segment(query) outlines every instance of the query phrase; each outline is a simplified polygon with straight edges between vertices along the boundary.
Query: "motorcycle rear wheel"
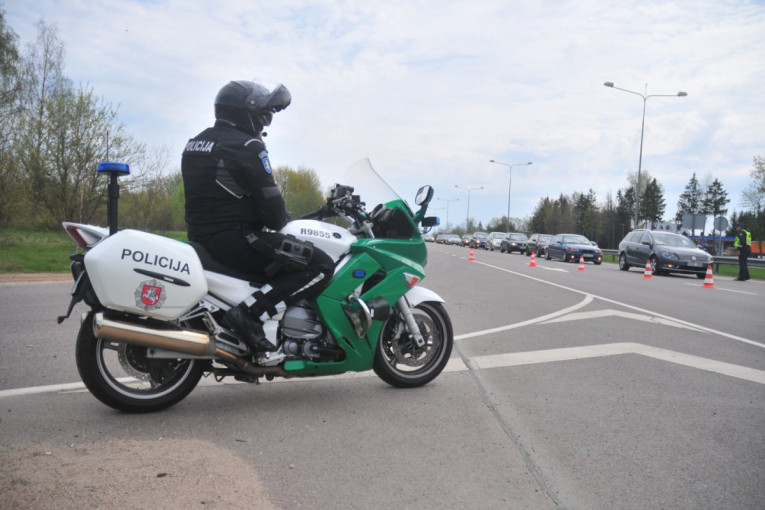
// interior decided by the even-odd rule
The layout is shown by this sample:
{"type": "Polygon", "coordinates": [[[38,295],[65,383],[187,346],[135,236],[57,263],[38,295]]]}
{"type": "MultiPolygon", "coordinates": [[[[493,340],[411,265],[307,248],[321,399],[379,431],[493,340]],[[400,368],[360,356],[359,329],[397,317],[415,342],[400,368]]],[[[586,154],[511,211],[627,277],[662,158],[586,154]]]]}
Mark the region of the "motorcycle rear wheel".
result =
{"type": "Polygon", "coordinates": [[[399,314],[394,313],[386,322],[382,329],[373,361],[373,371],[385,382],[395,387],[408,388],[423,386],[439,375],[449,361],[453,345],[453,332],[450,319],[443,305],[437,302],[424,302],[411,309],[426,344],[421,348],[417,347],[415,341],[408,333],[399,314]]]}
{"type": "Polygon", "coordinates": [[[207,361],[202,360],[184,359],[150,359],[146,357],[147,348],[99,338],[93,334],[93,311],[91,311],[83,322],[78,335],[76,346],[76,363],[81,379],[92,394],[103,403],[120,411],[134,413],[152,412],[165,409],[175,404],[184,398],[195,388],[204,372],[207,361]]]}

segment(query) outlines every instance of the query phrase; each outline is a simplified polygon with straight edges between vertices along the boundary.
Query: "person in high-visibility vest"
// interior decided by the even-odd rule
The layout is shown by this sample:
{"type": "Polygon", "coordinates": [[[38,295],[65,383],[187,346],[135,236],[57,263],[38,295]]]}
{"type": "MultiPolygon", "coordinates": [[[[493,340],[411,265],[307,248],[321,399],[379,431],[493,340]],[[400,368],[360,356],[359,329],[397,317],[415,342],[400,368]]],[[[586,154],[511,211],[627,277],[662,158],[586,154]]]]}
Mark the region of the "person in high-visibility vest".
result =
{"type": "Polygon", "coordinates": [[[743,228],[741,224],[736,224],[735,227],[737,232],[734,242],[734,248],[737,250],[739,262],[739,274],[735,281],[742,281],[749,280],[750,276],[748,268],[747,260],[751,252],[751,233],[743,228]]]}

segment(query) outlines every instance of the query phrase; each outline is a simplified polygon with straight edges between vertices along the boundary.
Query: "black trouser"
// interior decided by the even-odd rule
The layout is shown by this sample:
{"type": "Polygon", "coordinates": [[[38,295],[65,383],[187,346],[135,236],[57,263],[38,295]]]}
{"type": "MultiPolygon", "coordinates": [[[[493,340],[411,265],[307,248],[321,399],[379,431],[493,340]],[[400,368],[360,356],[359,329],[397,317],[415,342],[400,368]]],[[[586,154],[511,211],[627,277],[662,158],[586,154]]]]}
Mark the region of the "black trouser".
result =
{"type": "MultiPolygon", "coordinates": [[[[312,256],[305,269],[294,271],[281,270],[272,277],[265,277],[265,268],[274,261],[264,250],[256,250],[245,238],[246,232],[235,230],[226,230],[212,235],[200,241],[219,262],[235,268],[244,273],[262,275],[261,281],[266,281],[273,289],[264,295],[255,294],[259,298],[251,311],[256,318],[263,312],[273,315],[275,305],[282,302],[289,306],[303,299],[318,295],[328,284],[334,272],[334,262],[329,255],[315,247],[312,256]],[[323,278],[309,285],[318,275],[323,278]]],[[[273,249],[280,247],[284,236],[278,233],[258,232],[257,237],[273,249]]]]}
{"type": "Polygon", "coordinates": [[[738,257],[739,261],[739,272],[738,279],[750,279],[747,260],[751,252],[751,248],[747,246],[739,248],[739,253],[738,257]]]}

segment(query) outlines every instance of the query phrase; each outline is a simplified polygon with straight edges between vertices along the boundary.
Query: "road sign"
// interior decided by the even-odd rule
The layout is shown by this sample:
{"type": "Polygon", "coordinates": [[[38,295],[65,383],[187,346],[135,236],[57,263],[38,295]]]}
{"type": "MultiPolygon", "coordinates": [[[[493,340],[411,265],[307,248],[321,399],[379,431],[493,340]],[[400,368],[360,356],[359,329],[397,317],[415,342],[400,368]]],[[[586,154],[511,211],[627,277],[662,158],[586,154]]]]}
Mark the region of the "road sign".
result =
{"type": "Polygon", "coordinates": [[[720,231],[724,230],[728,228],[729,224],[728,219],[723,216],[719,216],[714,219],[714,228],[719,231],[720,231]]]}
{"type": "Polygon", "coordinates": [[[704,230],[706,222],[706,215],[702,214],[695,214],[687,213],[683,215],[682,229],[691,230],[704,230]]]}

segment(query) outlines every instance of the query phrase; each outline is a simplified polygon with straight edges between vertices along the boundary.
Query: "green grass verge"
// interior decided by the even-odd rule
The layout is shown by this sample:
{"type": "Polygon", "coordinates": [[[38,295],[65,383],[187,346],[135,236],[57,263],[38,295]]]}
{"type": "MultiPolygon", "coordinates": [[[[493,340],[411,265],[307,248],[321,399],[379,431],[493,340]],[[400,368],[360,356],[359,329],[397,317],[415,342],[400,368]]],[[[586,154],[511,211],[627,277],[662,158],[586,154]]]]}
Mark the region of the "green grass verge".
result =
{"type": "MultiPolygon", "coordinates": [[[[58,232],[43,232],[20,230],[0,229],[0,273],[65,273],[69,271],[70,261],[69,256],[76,251],[77,247],[74,241],[64,231],[58,232]]],[[[183,241],[187,240],[185,232],[167,232],[159,234],[183,241]]]]}

